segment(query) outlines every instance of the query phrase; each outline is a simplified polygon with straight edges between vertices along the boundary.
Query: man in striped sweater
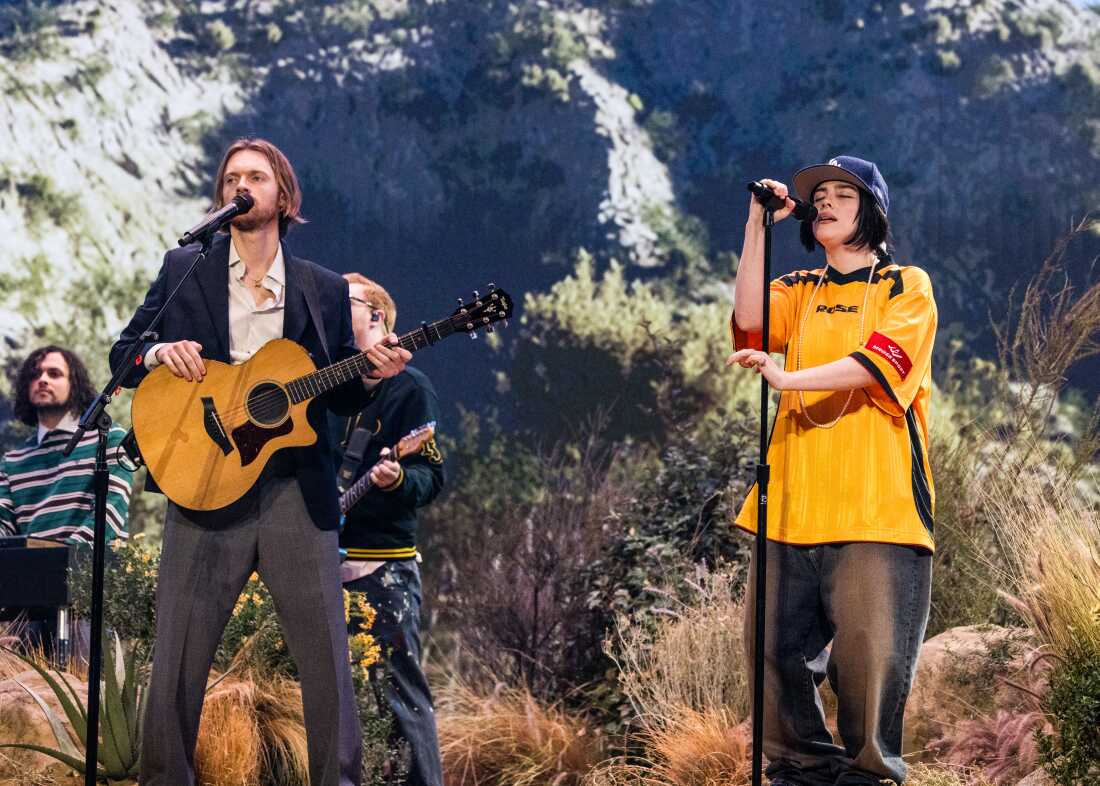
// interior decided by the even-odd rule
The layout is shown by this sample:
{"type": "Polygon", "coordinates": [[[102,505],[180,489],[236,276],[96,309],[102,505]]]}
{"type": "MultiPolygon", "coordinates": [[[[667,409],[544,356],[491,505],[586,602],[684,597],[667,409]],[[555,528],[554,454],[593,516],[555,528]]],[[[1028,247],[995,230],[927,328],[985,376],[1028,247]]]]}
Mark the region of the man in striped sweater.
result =
{"type": "MultiPolygon", "coordinates": [[[[69,350],[51,345],[36,350],[23,362],[14,385],[14,416],[37,431],[22,445],[4,453],[0,465],[0,535],[24,535],[76,544],[88,544],[92,542],[94,496],[92,483],[97,437],[96,430],[90,430],[67,458],[61,453],[77,426],[80,414],[97,395],[82,360],[69,350]]],[[[126,537],[132,473],[116,461],[117,447],[126,433],[116,426],[109,434],[108,462],[110,470],[106,517],[108,540],[126,537]]]]}

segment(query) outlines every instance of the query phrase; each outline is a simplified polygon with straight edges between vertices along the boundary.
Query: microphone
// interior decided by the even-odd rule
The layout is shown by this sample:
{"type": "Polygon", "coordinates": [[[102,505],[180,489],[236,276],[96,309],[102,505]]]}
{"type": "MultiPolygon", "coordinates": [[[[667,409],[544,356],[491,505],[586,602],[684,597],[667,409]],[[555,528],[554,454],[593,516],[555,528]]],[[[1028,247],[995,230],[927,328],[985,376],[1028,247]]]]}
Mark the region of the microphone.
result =
{"type": "Polygon", "coordinates": [[[185,233],[178,241],[180,246],[185,246],[211,235],[235,217],[248,212],[254,206],[254,199],[247,193],[239,193],[232,200],[217,211],[208,215],[197,225],[185,233]]]}
{"type": "MultiPolygon", "coordinates": [[[[762,203],[768,208],[774,210],[782,209],[786,205],[785,200],[780,199],[772,189],[756,181],[747,183],[747,189],[762,203]]],[[[816,219],[818,211],[814,206],[793,197],[789,197],[795,204],[791,214],[801,222],[812,221],[816,219]]]]}

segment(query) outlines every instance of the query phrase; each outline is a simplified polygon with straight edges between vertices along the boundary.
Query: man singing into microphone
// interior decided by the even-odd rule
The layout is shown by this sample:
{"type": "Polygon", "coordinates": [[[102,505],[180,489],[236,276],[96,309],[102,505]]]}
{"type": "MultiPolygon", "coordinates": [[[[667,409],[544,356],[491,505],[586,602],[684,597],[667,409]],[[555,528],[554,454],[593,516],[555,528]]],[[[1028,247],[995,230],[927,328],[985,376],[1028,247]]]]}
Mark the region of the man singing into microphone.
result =
{"type": "MultiPolygon", "coordinates": [[[[339,519],[335,479],[323,408],[347,417],[363,408],[369,399],[366,385],[357,378],[319,398],[308,414],[318,438],[312,446],[279,450],[249,494],[229,508],[202,514],[168,504],[157,593],[157,629],[143,738],[141,783],[150,786],[189,786],[195,782],[193,758],[204,694],[214,653],[241,589],[252,572],[257,570],[274,598],[289,650],[299,666],[312,786],[349,786],[360,781],[361,739],[348,656],[337,538],[339,519]]],[[[135,386],[149,370],[163,363],[177,376],[200,385],[206,370],[204,358],[230,363],[244,363],[270,340],[282,337],[299,342],[320,365],[356,355],[346,281],[335,273],[291,254],[284,238],[292,223],[302,223],[300,189],[291,165],[279,149],[263,139],[238,139],[228,148],[217,171],[214,188],[215,209],[242,193],[250,195],[255,205],[214,238],[207,258],[183,285],[159,326],[160,342],[145,346],[142,362],[125,382],[135,386]]],[[[125,349],[142,333],[195,258],[198,244],[170,251],[145,300],[110,352],[112,368],[126,362],[125,349]]],[[[400,374],[410,357],[392,334],[366,352],[379,378],[400,374]]]]}
{"type": "MultiPolygon", "coordinates": [[[[763,229],[761,204],[752,198],[737,283],[731,329],[736,350],[728,361],[756,371],[782,393],[768,452],[771,473],[767,524],[764,671],[764,748],[772,786],[856,786],[903,781],[907,770],[901,756],[903,714],[929,612],[934,497],[927,455],[932,352],[938,315],[928,275],[918,267],[897,265],[887,251],[889,191],[876,165],[858,158],[844,156],[799,171],[793,179],[797,196],[818,208],[816,220],[802,224],[801,239],[808,250],[825,249],[826,266],[789,274],[770,282],[769,348],[787,354],[783,369],[762,350],[763,229]],[[838,698],[838,724],[842,745],[835,744],[825,723],[817,687],[827,676],[838,698]]],[[[753,533],[757,527],[757,493],[754,486],[735,522],[753,533]]],[[[763,180],[786,205],[775,213],[776,222],[788,216],[795,206],[782,182],[763,180]]],[[[754,644],[754,575],[745,617],[745,641],[750,654],[754,644]]]]}

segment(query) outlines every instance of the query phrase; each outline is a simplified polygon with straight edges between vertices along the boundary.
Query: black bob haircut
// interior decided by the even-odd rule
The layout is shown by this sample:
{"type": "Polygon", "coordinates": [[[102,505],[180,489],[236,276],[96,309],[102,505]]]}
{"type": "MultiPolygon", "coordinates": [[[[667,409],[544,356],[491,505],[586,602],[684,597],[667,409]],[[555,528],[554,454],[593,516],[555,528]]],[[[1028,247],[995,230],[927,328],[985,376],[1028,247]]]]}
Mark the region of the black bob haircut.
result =
{"type": "MultiPolygon", "coordinates": [[[[845,245],[857,248],[868,248],[881,255],[884,245],[892,241],[888,219],[872,196],[862,188],[856,187],[860,199],[855,231],[845,242],[845,245]]],[[[819,245],[814,236],[812,222],[807,221],[800,224],[800,241],[809,252],[813,252],[819,245]]]]}
{"type": "Polygon", "coordinates": [[[69,397],[66,403],[69,411],[76,416],[82,414],[96,397],[97,391],[93,386],[87,369],[79,357],[70,350],[54,345],[49,345],[35,350],[25,359],[16,376],[13,386],[14,401],[13,410],[15,417],[26,425],[33,426],[37,424],[37,410],[30,400],[29,391],[31,382],[38,376],[40,363],[48,354],[56,352],[63,357],[68,367],[70,388],[69,397]]]}

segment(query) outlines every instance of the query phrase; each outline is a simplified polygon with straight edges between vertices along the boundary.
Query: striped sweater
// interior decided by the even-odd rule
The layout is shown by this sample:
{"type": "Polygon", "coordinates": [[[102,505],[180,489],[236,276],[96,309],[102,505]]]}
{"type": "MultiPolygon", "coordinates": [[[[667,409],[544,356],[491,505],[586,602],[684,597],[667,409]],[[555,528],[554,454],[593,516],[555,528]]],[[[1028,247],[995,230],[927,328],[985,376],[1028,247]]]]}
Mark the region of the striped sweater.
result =
{"type": "MultiPolygon", "coordinates": [[[[68,458],[61,454],[72,433],[60,430],[46,432],[41,442],[34,435],[20,447],[4,453],[0,465],[0,535],[29,535],[74,543],[91,543],[93,536],[93,517],[94,495],[92,486],[97,437],[95,430],[89,431],[68,458]]],[[[108,463],[110,473],[107,502],[107,540],[126,536],[132,475],[115,460],[116,448],[126,434],[121,428],[113,428],[109,434],[108,463]]]]}

